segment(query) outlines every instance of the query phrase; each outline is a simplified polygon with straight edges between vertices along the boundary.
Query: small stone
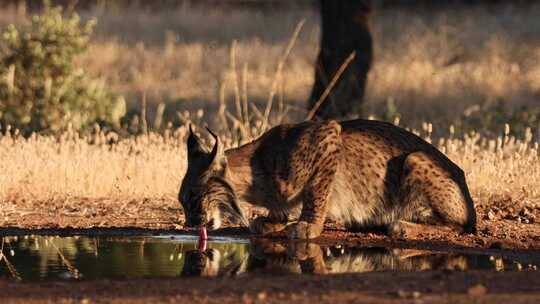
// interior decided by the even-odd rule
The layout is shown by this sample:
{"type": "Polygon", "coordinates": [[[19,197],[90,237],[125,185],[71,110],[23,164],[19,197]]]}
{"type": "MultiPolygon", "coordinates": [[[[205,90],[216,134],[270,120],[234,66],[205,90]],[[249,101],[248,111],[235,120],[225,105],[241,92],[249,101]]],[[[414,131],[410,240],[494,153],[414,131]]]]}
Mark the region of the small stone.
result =
{"type": "Polygon", "coordinates": [[[405,290],[400,289],[394,294],[398,297],[401,298],[418,299],[421,297],[421,293],[418,291],[414,291],[410,292],[405,290]]]}
{"type": "Polygon", "coordinates": [[[257,295],[257,299],[260,301],[264,301],[267,297],[267,296],[266,292],[259,292],[257,295]]]}
{"type": "Polygon", "coordinates": [[[398,296],[396,297],[403,298],[407,298],[408,296],[408,292],[404,291],[406,290],[399,289],[396,294],[398,296]]]}
{"type": "Polygon", "coordinates": [[[487,214],[487,218],[492,221],[493,220],[495,219],[495,215],[493,211],[490,210],[487,214]]]}
{"type": "Polygon", "coordinates": [[[82,298],[80,302],[82,304],[90,304],[91,302],[89,298],[82,298]]]}
{"type": "Polygon", "coordinates": [[[477,284],[477,285],[472,286],[467,289],[467,294],[474,297],[478,297],[486,295],[488,291],[486,287],[485,286],[481,284],[477,284]]]}
{"type": "Polygon", "coordinates": [[[254,302],[253,301],[248,294],[243,294],[242,297],[242,303],[246,304],[250,304],[254,302]]]}
{"type": "Polygon", "coordinates": [[[501,272],[499,271],[504,271],[505,267],[504,264],[504,260],[503,262],[502,258],[497,258],[495,261],[495,270],[501,272]]]}

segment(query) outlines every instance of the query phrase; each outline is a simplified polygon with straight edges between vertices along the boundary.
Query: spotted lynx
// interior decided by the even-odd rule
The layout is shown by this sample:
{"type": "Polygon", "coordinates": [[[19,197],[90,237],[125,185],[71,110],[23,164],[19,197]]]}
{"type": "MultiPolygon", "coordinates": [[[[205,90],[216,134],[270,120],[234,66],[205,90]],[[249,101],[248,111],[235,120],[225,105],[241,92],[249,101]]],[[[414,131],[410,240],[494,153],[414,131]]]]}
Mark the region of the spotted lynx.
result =
{"type": "Polygon", "coordinates": [[[206,150],[191,129],[187,143],[188,169],[180,188],[179,199],[184,208],[187,226],[196,227],[203,225],[211,230],[220,227],[222,215],[227,212],[247,222],[238,203],[242,202],[268,209],[268,216],[255,218],[249,226],[253,232],[262,234],[285,230],[290,238],[305,239],[316,238],[322,233],[325,220],[329,217],[351,229],[383,228],[392,236],[403,236],[412,223],[447,226],[465,232],[474,233],[476,229],[476,213],[462,170],[433,146],[414,134],[389,123],[370,120],[353,120],[349,121],[308,122],[276,126],[257,139],[240,147],[224,151],[218,137],[212,133],[215,143],[211,151],[206,150]],[[295,223],[289,223],[291,212],[300,209],[300,214],[295,223]]]}
{"type": "Polygon", "coordinates": [[[322,247],[314,243],[304,242],[292,242],[285,245],[281,243],[268,242],[256,240],[250,243],[248,255],[237,260],[233,257],[235,253],[234,251],[227,256],[218,249],[214,248],[203,250],[193,250],[185,252],[185,257],[182,275],[189,276],[216,277],[231,277],[248,272],[255,272],[259,274],[276,274],[309,273],[323,274],[358,273],[380,271],[459,270],[463,271],[474,265],[474,261],[469,256],[453,253],[440,253],[411,249],[393,249],[372,247],[358,248],[333,247],[327,246],[322,247]]]}

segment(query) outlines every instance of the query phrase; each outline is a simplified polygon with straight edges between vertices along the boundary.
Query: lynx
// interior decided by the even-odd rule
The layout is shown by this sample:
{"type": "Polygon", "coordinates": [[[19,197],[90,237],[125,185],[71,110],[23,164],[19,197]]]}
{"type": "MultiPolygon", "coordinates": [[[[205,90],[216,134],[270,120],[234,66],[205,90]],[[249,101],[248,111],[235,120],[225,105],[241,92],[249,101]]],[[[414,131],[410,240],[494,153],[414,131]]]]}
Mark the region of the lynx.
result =
{"type": "Polygon", "coordinates": [[[219,228],[225,213],[238,218],[247,225],[247,220],[240,207],[240,202],[262,207],[268,209],[268,216],[255,218],[249,226],[253,232],[263,234],[272,233],[285,230],[290,239],[311,239],[319,236],[328,217],[343,224],[350,229],[366,229],[383,228],[390,236],[404,236],[415,224],[444,226],[468,233],[476,233],[476,214],[463,171],[435,147],[416,135],[392,124],[373,120],[352,120],[343,122],[331,121],[321,122],[307,121],[302,123],[276,126],[250,143],[225,151],[218,137],[208,129],[215,141],[213,148],[209,152],[191,128],[187,143],[188,169],[180,187],[179,198],[185,212],[187,227],[197,227],[204,226],[211,230],[219,228]],[[288,223],[294,210],[301,210],[294,223],[288,223]]]}
{"type": "Polygon", "coordinates": [[[459,270],[463,271],[474,265],[474,258],[459,254],[434,252],[411,249],[394,249],[371,247],[362,248],[322,247],[315,243],[301,242],[292,242],[286,245],[280,243],[255,241],[249,244],[249,254],[238,260],[234,259],[234,252],[228,257],[222,254],[219,250],[214,248],[203,251],[195,250],[186,252],[182,275],[188,276],[233,277],[246,272],[268,274],[314,273],[319,274],[359,273],[381,271],[414,271],[437,270],[459,270]]]}

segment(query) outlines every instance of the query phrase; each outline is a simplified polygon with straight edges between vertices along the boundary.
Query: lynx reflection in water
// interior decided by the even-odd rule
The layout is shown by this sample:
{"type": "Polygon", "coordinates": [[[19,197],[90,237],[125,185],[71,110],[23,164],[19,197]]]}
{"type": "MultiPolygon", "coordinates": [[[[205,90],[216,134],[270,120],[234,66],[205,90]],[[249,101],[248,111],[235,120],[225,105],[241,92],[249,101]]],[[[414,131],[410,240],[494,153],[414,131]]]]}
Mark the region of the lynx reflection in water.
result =
{"type": "Polygon", "coordinates": [[[212,277],[279,274],[320,274],[385,271],[417,271],[450,269],[455,270],[531,270],[540,263],[538,258],[531,260],[516,259],[513,255],[494,256],[459,252],[441,252],[412,249],[400,249],[365,247],[321,246],[312,243],[298,242],[283,243],[277,242],[219,237],[209,237],[207,249],[202,250],[197,248],[197,236],[161,236],[157,237],[129,236],[116,237],[106,236],[93,237],[89,236],[10,236],[2,237],[0,249],[0,279],[7,278],[20,281],[39,280],[86,280],[110,278],[135,278],[188,277],[199,276],[212,277]]]}
{"type": "Polygon", "coordinates": [[[516,261],[488,255],[411,249],[395,249],[380,247],[370,247],[320,246],[316,244],[304,242],[284,244],[271,242],[251,242],[248,256],[240,260],[232,261],[227,257],[219,253],[218,249],[209,249],[205,251],[194,250],[187,253],[183,273],[192,275],[209,276],[229,276],[242,275],[248,273],[252,275],[259,274],[324,274],[357,273],[380,271],[406,271],[453,270],[457,271],[476,270],[489,270],[493,271],[510,270],[521,270],[521,264],[516,261]],[[224,269],[221,265],[228,265],[224,269]]]}

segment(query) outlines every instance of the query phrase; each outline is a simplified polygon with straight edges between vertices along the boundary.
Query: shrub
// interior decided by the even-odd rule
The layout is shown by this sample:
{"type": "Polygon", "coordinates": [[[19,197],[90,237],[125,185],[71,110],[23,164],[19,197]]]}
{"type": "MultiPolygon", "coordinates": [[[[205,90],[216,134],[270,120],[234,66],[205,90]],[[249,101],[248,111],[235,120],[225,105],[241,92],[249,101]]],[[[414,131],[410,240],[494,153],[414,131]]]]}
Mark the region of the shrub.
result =
{"type": "Polygon", "coordinates": [[[92,79],[85,74],[84,70],[73,65],[75,57],[86,51],[95,21],[93,20],[82,24],[77,13],[64,18],[61,6],[52,8],[46,0],[42,14],[33,16],[30,25],[19,29],[12,24],[5,29],[1,38],[3,42],[0,51],[0,75],[4,76],[0,84],[0,122],[4,126],[9,125],[22,131],[27,134],[34,131],[57,131],[70,125],[75,129],[85,128],[97,121],[116,125],[125,111],[125,102],[122,97],[113,93],[106,88],[102,80],[92,79]]]}
{"type": "Polygon", "coordinates": [[[466,110],[454,123],[456,127],[460,132],[465,134],[473,131],[482,133],[487,136],[499,136],[503,130],[503,126],[507,123],[510,127],[510,135],[519,137],[531,131],[537,134],[540,129],[540,108],[532,106],[523,105],[518,107],[511,107],[501,98],[495,100],[473,105],[466,110]]]}

